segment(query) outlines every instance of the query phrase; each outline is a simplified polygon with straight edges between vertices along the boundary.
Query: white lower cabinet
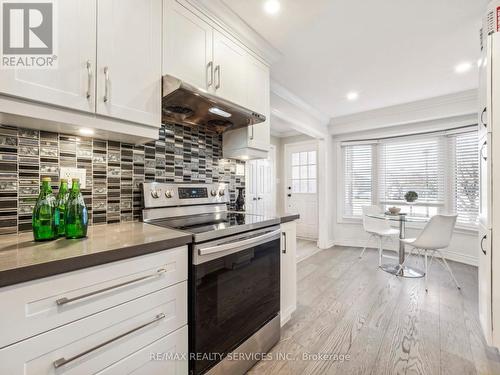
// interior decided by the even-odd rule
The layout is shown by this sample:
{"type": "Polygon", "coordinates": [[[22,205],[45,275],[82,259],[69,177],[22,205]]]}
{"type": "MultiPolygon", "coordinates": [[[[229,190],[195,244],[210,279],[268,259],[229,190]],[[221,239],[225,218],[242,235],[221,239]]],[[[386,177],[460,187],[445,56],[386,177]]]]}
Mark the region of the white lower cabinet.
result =
{"type": "Polygon", "coordinates": [[[292,313],[296,310],[297,304],[297,286],[296,243],[296,222],[294,221],[281,224],[282,235],[281,246],[281,274],[280,297],[280,304],[281,326],[283,326],[291,317],[292,313]]]}
{"type": "MultiPolygon", "coordinates": [[[[187,353],[187,334],[177,340],[166,336],[170,333],[176,337],[175,331],[187,325],[187,281],[175,285],[58,328],[0,350],[0,373],[12,375],[80,374],[84,375],[97,373],[118,374],[140,373],[138,365],[149,366],[144,357],[144,349],[160,340],[165,340],[160,351],[178,350],[180,355],[187,353]],[[131,360],[135,355],[139,361],[131,360]]],[[[166,369],[166,362],[153,367],[166,369]]],[[[156,359],[152,354],[147,362],[156,359]]]]}
{"type": "Polygon", "coordinates": [[[5,346],[63,325],[177,283],[187,279],[187,248],[184,246],[159,252],[49,277],[0,289],[1,308],[0,313],[0,348],[5,346]]]}
{"type": "Polygon", "coordinates": [[[180,247],[29,282],[0,289],[1,308],[0,313],[0,374],[18,375],[95,374],[188,374],[188,335],[187,322],[188,300],[187,271],[187,246],[180,247]]]}
{"type": "Polygon", "coordinates": [[[188,351],[188,329],[186,326],[160,339],[101,371],[96,373],[100,375],[121,375],[125,374],[144,375],[186,375],[188,372],[188,363],[187,359],[188,351]]]}

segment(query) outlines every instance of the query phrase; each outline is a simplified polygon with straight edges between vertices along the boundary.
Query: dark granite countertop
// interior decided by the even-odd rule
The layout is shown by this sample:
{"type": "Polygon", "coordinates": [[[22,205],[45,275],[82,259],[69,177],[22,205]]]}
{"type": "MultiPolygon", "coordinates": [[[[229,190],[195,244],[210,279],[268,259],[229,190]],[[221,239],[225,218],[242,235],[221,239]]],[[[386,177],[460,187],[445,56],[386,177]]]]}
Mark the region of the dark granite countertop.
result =
{"type": "Polygon", "coordinates": [[[190,243],[192,239],[191,234],[147,224],[140,222],[128,222],[115,224],[93,226],[89,227],[87,238],[70,240],[62,238],[53,241],[43,242],[34,242],[32,233],[24,233],[17,235],[6,235],[0,236],[0,287],[85,268],[141,255],[156,252],[190,243]]]}
{"type": "MultiPolygon", "coordinates": [[[[280,223],[284,223],[296,220],[300,218],[300,215],[298,214],[278,214],[273,218],[278,218],[280,219],[280,223]]],[[[243,214],[253,215],[251,212],[241,211],[232,211],[234,212],[245,213],[243,214]]]]}
{"type": "Polygon", "coordinates": [[[284,223],[296,220],[300,218],[300,215],[298,214],[284,214],[279,216],[280,218],[280,222],[283,223],[284,223]]]}

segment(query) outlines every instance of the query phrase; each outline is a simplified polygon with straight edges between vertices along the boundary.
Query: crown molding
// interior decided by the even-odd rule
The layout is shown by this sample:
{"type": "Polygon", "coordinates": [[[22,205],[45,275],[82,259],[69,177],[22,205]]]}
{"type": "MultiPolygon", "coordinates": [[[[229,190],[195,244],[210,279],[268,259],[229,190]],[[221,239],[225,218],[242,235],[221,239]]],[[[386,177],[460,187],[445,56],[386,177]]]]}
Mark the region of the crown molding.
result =
{"type": "Polygon", "coordinates": [[[457,93],[396,105],[355,114],[332,118],[329,127],[330,134],[335,135],[364,131],[422,122],[426,122],[456,117],[476,114],[478,98],[476,89],[472,89],[457,93]]]}
{"type": "Polygon", "coordinates": [[[281,132],[274,130],[271,126],[271,133],[270,131],[271,136],[273,136],[279,138],[283,138],[300,135],[303,134],[293,129],[289,130],[290,131],[281,132]]]}
{"type": "Polygon", "coordinates": [[[242,43],[253,51],[271,65],[282,57],[282,53],[273,46],[256,31],[251,27],[226,4],[224,0],[185,0],[192,6],[196,8],[203,13],[222,28],[228,31],[242,43]]]}
{"type": "Polygon", "coordinates": [[[329,116],[323,113],[306,102],[275,81],[271,79],[271,92],[276,95],[293,105],[313,118],[325,126],[329,124],[330,118],[329,116]]]}

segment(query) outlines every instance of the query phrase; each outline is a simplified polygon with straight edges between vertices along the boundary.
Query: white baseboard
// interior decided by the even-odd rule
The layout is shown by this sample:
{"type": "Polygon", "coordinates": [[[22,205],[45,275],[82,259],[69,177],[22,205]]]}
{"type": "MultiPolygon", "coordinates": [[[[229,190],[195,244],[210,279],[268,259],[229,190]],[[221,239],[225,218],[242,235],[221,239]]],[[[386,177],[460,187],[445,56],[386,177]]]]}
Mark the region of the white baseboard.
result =
{"type": "Polygon", "coordinates": [[[284,311],[280,311],[280,322],[282,328],[289,320],[290,320],[292,315],[296,310],[296,306],[290,306],[289,308],[284,311]]]}
{"type": "MultiPolygon", "coordinates": [[[[478,258],[465,254],[457,252],[448,249],[446,250],[442,250],[443,256],[447,259],[458,262],[478,267],[478,258]]],[[[334,241],[334,245],[337,246],[355,247],[362,248],[367,244],[367,240],[349,239],[340,239],[334,241]]],[[[387,250],[396,252],[398,251],[397,246],[395,241],[393,246],[388,246],[392,244],[388,241],[384,241],[384,250],[387,250]]],[[[378,243],[375,241],[370,241],[368,248],[378,248],[378,243]]]]}

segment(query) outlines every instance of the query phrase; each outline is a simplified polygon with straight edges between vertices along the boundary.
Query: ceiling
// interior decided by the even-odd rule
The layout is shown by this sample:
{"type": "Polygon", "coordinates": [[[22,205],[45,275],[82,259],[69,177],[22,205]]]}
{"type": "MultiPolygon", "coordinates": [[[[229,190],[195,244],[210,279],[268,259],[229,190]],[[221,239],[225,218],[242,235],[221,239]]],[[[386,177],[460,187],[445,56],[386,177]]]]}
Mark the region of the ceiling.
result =
{"type": "Polygon", "coordinates": [[[282,53],[282,58],[272,66],[272,78],[290,91],[330,117],[335,117],[452,93],[477,87],[477,72],[476,63],[479,57],[479,30],[481,17],[489,0],[384,0],[372,1],[350,0],[280,0],[281,12],[271,17],[262,11],[264,0],[223,0],[231,9],[282,53]],[[454,66],[465,61],[470,61],[474,67],[469,72],[459,75],[455,73],[454,66]],[[346,94],[351,91],[359,91],[359,98],[354,101],[347,101],[346,94]]]}

